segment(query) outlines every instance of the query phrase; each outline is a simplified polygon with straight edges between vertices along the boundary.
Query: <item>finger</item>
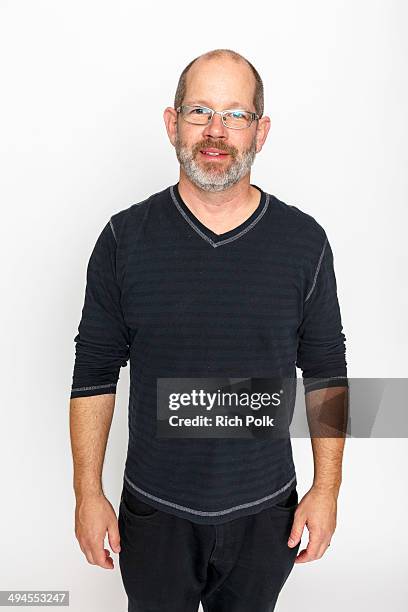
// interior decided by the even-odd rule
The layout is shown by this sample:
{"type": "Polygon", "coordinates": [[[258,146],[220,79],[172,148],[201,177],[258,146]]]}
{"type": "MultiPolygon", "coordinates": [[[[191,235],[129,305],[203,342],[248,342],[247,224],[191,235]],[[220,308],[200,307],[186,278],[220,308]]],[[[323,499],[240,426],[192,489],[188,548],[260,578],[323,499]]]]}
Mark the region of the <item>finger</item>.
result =
{"type": "Polygon", "coordinates": [[[307,559],[307,549],[302,549],[298,554],[295,559],[295,563],[301,563],[306,562],[310,559],[307,559]]]}
{"type": "Polygon", "coordinates": [[[299,517],[295,515],[288,541],[288,546],[292,548],[296,546],[301,540],[306,520],[299,517]]]}
{"type": "Polygon", "coordinates": [[[106,549],[97,545],[92,549],[92,555],[95,564],[103,568],[109,569],[113,569],[113,562],[110,557],[106,555],[106,549]]]}
{"type": "Polygon", "coordinates": [[[85,547],[84,545],[84,548],[81,547],[88,562],[89,563],[94,565],[95,563],[92,553],[91,548],[89,547],[85,547]]]}
{"type": "Polygon", "coordinates": [[[310,535],[310,541],[313,547],[312,549],[312,553],[316,559],[321,558],[325,552],[326,552],[327,548],[330,544],[332,533],[328,533],[327,531],[317,531],[317,532],[313,530],[310,535]]]}
{"type": "Polygon", "coordinates": [[[81,550],[86,558],[89,564],[94,564],[92,554],[89,546],[81,541],[81,539],[78,539],[79,547],[80,545],[81,550]]]}
{"type": "Polygon", "coordinates": [[[318,554],[318,558],[321,558],[326,552],[329,546],[330,546],[330,542],[325,542],[321,547],[318,554]]]}
{"type": "Polygon", "coordinates": [[[105,559],[108,563],[113,570],[114,565],[113,560],[110,555],[110,551],[108,549],[104,549],[105,555],[105,559]]]}
{"type": "Polygon", "coordinates": [[[309,541],[306,549],[302,550],[296,558],[295,562],[308,562],[316,560],[322,556],[323,552],[326,548],[326,544],[323,544],[322,539],[320,535],[314,534],[314,532],[309,532],[309,541]]]}
{"type": "Polygon", "coordinates": [[[115,519],[108,527],[108,538],[109,544],[111,548],[115,553],[119,553],[121,549],[120,546],[120,535],[118,525],[118,521],[115,519]]]}

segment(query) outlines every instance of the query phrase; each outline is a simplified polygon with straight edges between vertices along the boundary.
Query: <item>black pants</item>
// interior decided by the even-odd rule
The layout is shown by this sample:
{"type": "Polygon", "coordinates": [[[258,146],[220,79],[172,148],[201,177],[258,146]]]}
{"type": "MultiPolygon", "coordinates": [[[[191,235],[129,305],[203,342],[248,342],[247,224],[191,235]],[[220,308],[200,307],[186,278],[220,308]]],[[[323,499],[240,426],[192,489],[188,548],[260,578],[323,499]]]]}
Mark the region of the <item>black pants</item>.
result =
{"type": "Polygon", "coordinates": [[[129,601],[128,612],[197,612],[201,600],[204,612],[273,612],[279,594],[293,567],[299,547],[289,548],[287,543],[298,501],[297,489],[292,490],[285,500],[256,514],[235,519],[220,525],[204,525],[191,522],[155,508],[137,498],[124,487],[122,493],[118,518],[121,543],[119,562],[123,583],[129,601]]]}

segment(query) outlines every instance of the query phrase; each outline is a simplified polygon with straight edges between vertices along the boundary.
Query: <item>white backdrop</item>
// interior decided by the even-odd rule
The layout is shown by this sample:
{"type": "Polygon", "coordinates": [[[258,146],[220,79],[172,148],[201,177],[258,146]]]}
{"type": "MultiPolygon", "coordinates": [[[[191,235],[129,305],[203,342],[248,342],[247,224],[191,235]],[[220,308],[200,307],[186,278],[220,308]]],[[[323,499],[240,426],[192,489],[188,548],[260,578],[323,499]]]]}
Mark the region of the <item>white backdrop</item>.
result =
{"type": "MultiPolygon", "coordinates": [[[[405,377],[407,339],[407,136],[407,3],[402,0],[288,0],[264,2],[153,2],[85,0],[0,1],[1,106],[0,119],[2,230],[2,420],[0,446],[2,496],[1,523],[0,589],[69,589],[73,612],[125,612],[127,607],[116,554],[114,572],[88,564],[74,536],[74,503],[68,421],[74,342],[84,297],[86,264],[98,234],[111,215],[178,180],[178,162],[166,135],[162,114],[165,107],[172,104],[179,73],[191,59],[218,46],[235,49],[255,64],[265,83],[265,111],[272,123],[267,142],[255,162],[250,181],[314,216],[326,230],[333,248],[350,377],[405,377]]],[[[341,612],[345,609],[402,612],[408,596],[406,547],[406,439],[353,439],[347,440],[337,528],[332,545],[320,561],[296,565],[278,600],[280,612],[296,610],[341,612]]],[[[121,370],[116,407],[104,468],[104,488],[113,505],[118,506],[127,442],[128,367],[121,370]]],[[[310,441],[294,439],[293,446],[301,497],[312,483],[313,467],[310,441]]]]}

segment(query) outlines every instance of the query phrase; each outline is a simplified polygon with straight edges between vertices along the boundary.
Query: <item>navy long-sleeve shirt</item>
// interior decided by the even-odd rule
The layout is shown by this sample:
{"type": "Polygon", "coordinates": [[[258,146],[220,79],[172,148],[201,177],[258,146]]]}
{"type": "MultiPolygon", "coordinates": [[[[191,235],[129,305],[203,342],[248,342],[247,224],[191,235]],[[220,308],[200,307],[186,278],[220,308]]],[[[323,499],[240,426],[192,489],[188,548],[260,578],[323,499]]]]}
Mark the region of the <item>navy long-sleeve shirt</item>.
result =
{"type": "Polygon", "coordinates": [[[296,378],[296,365],[302,370],[305,391],[333,386],[348,386],[345,347],[331,247],[324,229],[312,216],[262,190],[259,205],[247,220],[234,229],[218,235],[202,224],[181,198],[177,183],[112,215],[99,235],[88,263],[85,299],[77,334],[71,398],[115,392],[120,370],[130,361],[130,379],[128,417],[129,439],[123,483],[133,494],[157,508],[200,523],[219,523],[260,511],[278,501],[297,485],[290,439],[189,438],[169,439],[156,437],[157,407],[157,382],[159,378],[220,377],[279,377],[296,378]]]}

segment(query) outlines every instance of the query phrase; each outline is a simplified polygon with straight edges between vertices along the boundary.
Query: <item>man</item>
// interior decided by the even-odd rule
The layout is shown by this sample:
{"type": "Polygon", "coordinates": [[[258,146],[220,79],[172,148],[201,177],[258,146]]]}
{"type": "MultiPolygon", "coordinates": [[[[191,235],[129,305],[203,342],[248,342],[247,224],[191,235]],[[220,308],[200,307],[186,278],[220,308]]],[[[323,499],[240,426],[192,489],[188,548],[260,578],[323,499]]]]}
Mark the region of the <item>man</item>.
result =
{"type": "Polygon", "coordinates": [[[71,437],[74,461],[74,483],[76,502],[75,533],[89,563],[113,569],[109,550],[102,547],[107,531],[111,549],[118,554],[130,611],[194,612],[201,601],[205,612],[268,612],[275,609],[277,598],[294,564],[321,558],[335,530],[344,440],[340,437],[312,437],[315,474],[313,485],[299,503],[289,436],[277,436],[272,439],[229,434],[217,439],[210,436],[159,437],[158,398],[162,381],[193,381],[208,379],[296,379],[296,365],[302,369],[309,414],[332,402],[342,403],[348,387],[344,342],[331,249],[325,231],[314,218],[250,183],[250,166],[264,145],[271,122],[263,113],[263,83],[257,71],[246,59],[231,50],[221,49],[204,54],[190,63],[180,77],[173,107],[164,109],[165,127],[180,164],[179,182],[113,215],[100,234],[88,263],[85,302],[76,340],[76,356],[71,393],[71,437]],[[102,489],[101,476],[120,367],[126,365],[130,358],[129,441],[118,520],[102,489]],[[297,555],[305,524],[309,532],[308,547],[297,555]]]}

